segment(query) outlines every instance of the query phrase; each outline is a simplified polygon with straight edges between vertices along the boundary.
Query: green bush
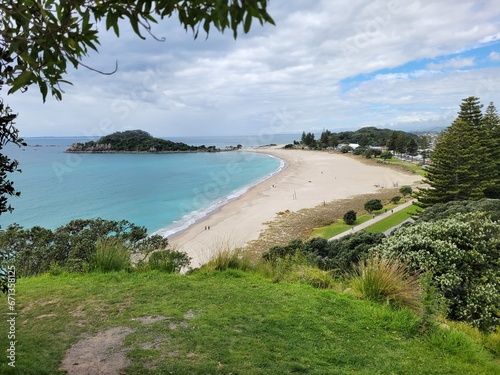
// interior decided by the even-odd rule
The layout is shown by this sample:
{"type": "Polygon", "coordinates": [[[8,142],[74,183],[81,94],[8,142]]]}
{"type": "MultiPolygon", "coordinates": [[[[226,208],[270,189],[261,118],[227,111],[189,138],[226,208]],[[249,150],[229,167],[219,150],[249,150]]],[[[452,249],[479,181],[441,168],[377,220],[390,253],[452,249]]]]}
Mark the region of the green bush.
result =
{"type": "Polygon", "coordinates": [[[95,253],[90,256],[89,262],[90,270],[98,272],[109,272],[125,270],[130,267],[130,256],[131,254],[129,249],[122,240],[115,238],[108,238],[97,240],[95,253]]]}
{"type": "Polygon", "coordinates": [[[405,198],[407,194],[408,195],[412,194],[413,190],[411,186],[405,185],[400,187],[399,191],[405,198]]]}
{"type": "Polygon", "coordinates": [[[19,276],[30,276],[37,275],[47,272],[56,266],[60,267],[69,272],[82,272],[89,268],[90,259],[96,251],[97,241],[107,238],[116,238],[125,243],[132,245],[145,238],[147,234],[145,227],[139,227],[127,221],[110,221],[101,219],[85,220],[78,219],[58,228],[54,231],[36,226],[30,229],[25,229],[18,225],[11,225],[5,230],[0,232],[0,270],[13,263],[16,267],[16,271],[19,276]]]}
{"type": "Polygon", "coordinates": [[[400,196],[396,196],[392,197],[390,201],[395,204],[398,204],[400,201],[402,197],[400,196]]]}
{"type": "Polygon", "coordinates": [[[183,267],[189,266],[191,259],[185,252],[181,252],[169,249],[161,250],[151,253],[148,259],[148,265],[149,269],[154,270],[158,270],[163,272],[172,273],[176,273],[180,272],[183,267]]]}
{"type": "Polygon", "coordinates": [[[484,212],[488,214],[493,221],[500,221],[500,199],[487,199],[485,198],[478,201],[472,201],[468,200],[460,201],[454,201],[443,204],[439,204],[426,208],[421,214],[418,221],[434,221],[448,218],[460,214],[475,212],[484,212]]]}
{"type": "Polygon", "coordinates": [[[401,228],[388,238],[373,250],[387,257],[396,257],[409,264],[412,270],[424,271],[432,273],[432,284],[447,301],[449,306],[448,318],[459,321],[464,321],[483,331],[493,331],[500,323],[500,246],[500,224],[493,221],[484,213],[472,213],[468,214],[458,214],[450,218],[433,222],[422,222],[412,226],[401,228]]]}
{"type": "Polygon", "coordinates": [[[355,211],[354,210],[350,210],[345,213],[343,217],[344,222],[348,225],[350,225],[354,224],[357,218],[357,215],[355,211]]]}
{"type": "Polygon", "coordinates": [[[364,209],[370,213],[373,211],[376,211],[382,209],[383,207],[382,203],[380,199],[372,199],[368,201],[364,204],[364,209]]]}
{"type": "Polygon", "coordinates": [[[294,240],[284,246],[275,246],[262,256],[264,259],[272,263],[287,257],[294,257],[297,253],[301,253],[304,258],[309,262],[316,265],[321,269],[325,270],[348,271],[354,264],[367,255],[370,249],[374,246],[380,244],[385,236],[383,233],[370,233],[363,231],[359,231],[335,240],[329,241],[322,238],[314,238],[308,241],[294,240]]]}
{"type": "Polygon", "coordinates": [[[399,308],[408,308],[421,314],[422,308],[421,290],[418,277],[408,271],[406,265],[395,259],[386,258],[376,255],[373,255],[361,261],[352,276],[351,281],[351,286],[353,290],[361,296],[372,301],[382,303],[386,303],[399,308]]]}
{"type": "Polygon", "coordinates": [[[393,154],[389,151],[385,151],[380,154],[380,158],[387,160],[392,158],[393,156],[393,154]]]}

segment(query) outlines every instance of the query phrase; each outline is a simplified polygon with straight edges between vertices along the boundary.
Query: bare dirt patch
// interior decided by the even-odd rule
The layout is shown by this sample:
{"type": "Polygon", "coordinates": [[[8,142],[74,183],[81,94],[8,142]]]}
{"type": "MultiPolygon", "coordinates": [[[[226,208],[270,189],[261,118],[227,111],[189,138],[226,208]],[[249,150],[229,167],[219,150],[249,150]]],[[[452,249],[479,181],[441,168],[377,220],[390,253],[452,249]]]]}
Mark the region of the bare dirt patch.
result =
{"type": "Polygon", "coordinates": [[[63,361],[60,369],[67,371],[69,375],[120,375],[120,370],[126,367],[128,363],[123,346],[123,342],[126,336],[134,331],[130,328],[126,327],[115,327],[98,333],[94,336],[83,339],[71,347],[63,361]]]}
{"type": "MultiPolygon", "coordinates": [[[[128,366],[129,362],[126,357],[126,350],[123,345],[125,338],[137,330],[127,327],[116,327],[100,332],[92,336],[85,337],[69,349],[61,365],[60,369],[68,372],[68,375],[121,375],[125,373],[121,370],[128,366]]],[[[146,325],[167,320],[171,320],[174,318],[163,316],[146,316],[132,319],[139,322],[143,325],[146,325]]],[[[139,347],[146,350],[160,350],[162,342],[159,338],[139,344],[139,347]]],[[[169,329],[174,330],[180,328],[188,328],[189,326],[185,320],[180,322],[169,322],[169,329]]],[[[199,313],[195,314],[191,309],[184,314],[184,319],[189,320],[194,319],[199,313]]],[[[169,357],[177,357],[181,354],[174,349],[165,354],[169,357]]],[[[155,368],[155,364],[149,361],[144,367],[150,369],[155,368]]],[[[83,312],[79,306],[73,313],[78,317],[83,312]]],[[[194,353],[189,353],[188,356],[195,355],[194,353]]]]}

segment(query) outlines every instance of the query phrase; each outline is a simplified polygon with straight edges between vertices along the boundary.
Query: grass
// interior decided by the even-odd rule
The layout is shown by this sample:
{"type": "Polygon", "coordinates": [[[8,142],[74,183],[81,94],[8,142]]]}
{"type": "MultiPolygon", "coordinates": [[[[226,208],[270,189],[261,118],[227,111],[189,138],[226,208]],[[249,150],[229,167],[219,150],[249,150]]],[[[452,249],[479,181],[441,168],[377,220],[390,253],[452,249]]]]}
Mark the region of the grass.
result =
{"type": "MultiPolygon", "coordinates": [[[[328,239],[337,235],[345,232],[352,229],[352,225],[347,224],[342,220],[337,220],[336,222],[324,227],[315,228],[311,234],[310,238],[319,237],[328,239]]],[[[354,226],[359,225],[368,221],[374,217],[371,214],[365,213],[358,216],[356,222],[355,220],[354,226]]],[[[385,205],[381,210],[373,211],[373,215],[377,216],[390,210],[398,206],[392,203],[390,203],[385,205]]],[[[406,218],[391,226],[391,227],[398,224],[406,219],[406,218]]],[[[399,213],[394,214],[389,217],[394,216],[399,213]]],[[[388,220],[385,219],[381,221],[388,220]]]]}
{"type": "Polygon", "coordinates": [[[107,238],[98,241],[96,245],[96,251],[90,258],[90,266],[93,271],[102,272],[120,271],[130,267],[130,251],[121,240],[114,238],[107,238]]]}
{"type": "Polygon", "coordinates": [[[380,232],[384,232],[388,230],[410,218],[417,213],[423,210],[417,206],[413,205],[405,209],[392,214],[386,218],[381,220],[364,229],[368,232],[373,232],[371,233],[380,232]]]}
{"type": "MultiPolygon", "coordinates": [[[[330,238],[337,235],[349,230],[352,228],[352,225],[347,225],[343,220],[339,220],[334,223],[325,227],[315,228],[314,229],[310,237],[313,238],[315,237],[330,238]]],[[[365,215],[358,216],[357,219],[353,225],[358,225],[363,223],[373,218],[372,216],[367,214],[363,214],[365,215]]]]}
{"type": "Polygon", "coordinates": [[[384,258],[373,254],[371,257],[360,262],[355,272],[352,276],[351,285],[354,291],[364,298],[377,302],[386,303],[402,308],[403,307],[409,308],[414,311],[419,313],[423,310],[422,301],[422,293],[418,277],[409,273],[406,266],[397,260],[384,258]]]}
{"type": "MultiPolygon", "coordinates": [[[[434,337],[419,335],[419,319],[408,310],[394,310],[389,306],[360,300],[349,294],[314,288],[302,283],[273,283],[268,279],[238,270],[229,269],[221,272],[195,272],[188,275],[169,274],[158,272],[124,272],[49,275],[18,279],[16,291],[16,368],[7,367],[5,355],[0,361],[0,374],[62,375],[59,366],[67,350],[80,339],[112,327],[128,327],[135,330],[126,337],[124,343],[129,364],[122,373],[138,375],[181,374],[417,374],[500,374],[500,366],[481,346],[452,330],[439,329],[434,337]],[[137,318],[160,316],[164,319],[144,324],[137,318]]],[[[1,334],[0,347],[8,348],[7,334],[1,334]]],[[[9,332],[5,317],[0,322],[0,332],[9,332]]],[[[2,296],[3,311],[7,311],[7,300],[2,296]]]]}

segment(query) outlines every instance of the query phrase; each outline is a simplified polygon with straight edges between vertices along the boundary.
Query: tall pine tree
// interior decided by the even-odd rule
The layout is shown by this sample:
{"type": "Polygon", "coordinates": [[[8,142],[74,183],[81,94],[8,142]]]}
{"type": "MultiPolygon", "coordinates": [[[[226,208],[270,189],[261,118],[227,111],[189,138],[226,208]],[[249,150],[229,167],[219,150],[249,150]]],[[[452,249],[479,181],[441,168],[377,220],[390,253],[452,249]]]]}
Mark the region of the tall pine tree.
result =
{"type": "Polygon", "coordinates": [[[457,200],[479,199],[484,197],[485,186],[481,182],[481,159],[477,157],[480,146],[479,131],[470,123],[462,119],[456,119],[453,124],[439,135],[432,156],[432,161],[427,170],[427,175],[423,182],[430,184],[431,188],[421,190],[419,194],[419,201],[425,205],[429,205],[457,200]]]}
{"type": "Polygon", "coordinates": [[[492,103],[484,116],[481,111],[482,105],[477,97],[470,97],[463,100],[456,121],[439,136],[432,155],[432,162],[428,169],[428,174],[425,181],[430,185],[430,189],[422,190],[419,195],[420,201],[426,205],[437,203],[443,203],[454,200],[480,199],[484,197],[500,197],[500,166],[499,162],[500,156],[498,136],[498,116],[492,103]]]}
{"type": "Polygon", "coordinates": [[[493,163],[493,171],[492,180],[493,182],[491,187],[487,189],[485,193],[486,197],[491,198],[500,199],[500,119],[496,108],[491,101],[486,110],[482,120],[482,126],[484,127],[486,134],[486,139],[488,144],[489,158],[493,163]]]}

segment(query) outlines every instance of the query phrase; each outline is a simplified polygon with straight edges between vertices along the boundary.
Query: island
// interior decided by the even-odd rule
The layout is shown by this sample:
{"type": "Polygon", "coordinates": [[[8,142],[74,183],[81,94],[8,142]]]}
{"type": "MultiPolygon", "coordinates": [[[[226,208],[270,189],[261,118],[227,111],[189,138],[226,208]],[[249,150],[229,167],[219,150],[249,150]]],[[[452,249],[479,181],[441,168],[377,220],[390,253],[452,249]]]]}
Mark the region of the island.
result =
{"type": "Polygon", "coordinates": [[[175,142],[168,140],[154,137],[146,131],[140,130],[127,130],[129,131],[118,132],[102,137],[96,141],[91,141],[83,143],[74,143],[65,151],[69,153],[162,153],[185,152],[220,152],[220,150],[214,146],[194,146],[179,142],[175,142]]]}

